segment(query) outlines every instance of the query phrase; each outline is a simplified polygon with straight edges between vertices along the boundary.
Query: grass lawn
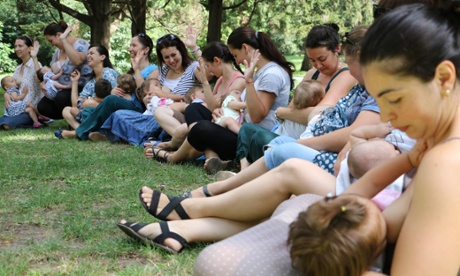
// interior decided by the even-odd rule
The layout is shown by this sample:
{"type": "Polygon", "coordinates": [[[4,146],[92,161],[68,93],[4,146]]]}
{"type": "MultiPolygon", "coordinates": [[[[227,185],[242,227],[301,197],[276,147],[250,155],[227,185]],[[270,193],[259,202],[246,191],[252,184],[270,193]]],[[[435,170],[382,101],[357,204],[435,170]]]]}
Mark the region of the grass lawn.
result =
{"type": "MultiPolygon", "coordinates": [[[[156,220],[144,211],[137,199],[138,189],[145,185],[158,188],[164,185],[164,191],[169,194],[179,194],[214,180],[202,170],[202,163],[192,162],[179,165],[163,164],[144,158],[142,148],[119,144],[72,140],[59,140],[53,136],[56,129],[66,127],[66,123],[62,120],[42,129],[21,129],[9,131],[0,130],[0,230],[0,275],[60,275],[64,274],[91,275],[106,275],[110,274],[125,275],[187,275],[192,273],[194,260],[205,244],[194,244],[178,255],[170,255],[158,249],[145,246],[133,241],[115,226],[122,217],[131,221],[151,222],[156,220]]],[[[288,57],[299,68],[303,57],[288,57]]],[[[0,116],[3,112],[3,93],[0,92],[0,116]]],[[[295,76],[301,78],[306,72],[298,72],[295,76]]]]}
{"type": "MultiPolygon", "coordinates": [[[[180,165],[164,164],[145,159],[141,148],[126,145],[73,140],[58,140],[53,134],[56,129],[66,127],[65,121],[58,121],[48,127],[36,130],[26,129],[7,131],[0,130],[0,186],[1,190],[0,197],[0,275],[60,275],[64,274],[93,275],[115,274],[120,275],[191,275],[194,260],[205,244],[196,244],[175,256],[154,248],[143,246],[133,241],[115,226],[122,217],[129,220],[147,222],[156,220],[143,210],[137,199],[138,189],[144,185],[158,188],[165,183],[164,192],[171,194],[178,194],[192,189],[212,180],[203,170],[200,163],[188,163],[180,165]]],[[[3,95],[1,95],[0,105],[3,111],[3,95]]]]}

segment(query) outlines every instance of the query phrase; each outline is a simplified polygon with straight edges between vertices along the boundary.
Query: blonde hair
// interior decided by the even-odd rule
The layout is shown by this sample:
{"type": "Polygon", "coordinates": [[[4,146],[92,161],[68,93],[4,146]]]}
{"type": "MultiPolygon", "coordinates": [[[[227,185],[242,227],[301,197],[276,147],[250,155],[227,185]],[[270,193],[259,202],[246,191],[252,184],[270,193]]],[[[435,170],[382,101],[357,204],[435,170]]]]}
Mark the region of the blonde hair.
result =
{"type": "Polygon", "coordinates": [[[299,83],[295,89],[293,100],[294,106],[297,109],[303,109],[303,108],[316,106],[323,98],[325,94],[325,89],[323,85],[319,81],[313,80],[304,80],[299,83]]]}

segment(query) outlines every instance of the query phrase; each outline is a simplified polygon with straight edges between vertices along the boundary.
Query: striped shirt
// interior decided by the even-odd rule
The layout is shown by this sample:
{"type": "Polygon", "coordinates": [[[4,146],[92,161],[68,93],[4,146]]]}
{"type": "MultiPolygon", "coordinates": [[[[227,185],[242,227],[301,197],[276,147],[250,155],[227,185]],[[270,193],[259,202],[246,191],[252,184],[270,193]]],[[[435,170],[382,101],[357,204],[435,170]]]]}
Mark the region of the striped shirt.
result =
{"type": "MultiPolygon", "coordinates": [[[[193,61],[185,70],[184,72],[180,78],[176,86],[171,89],[171,93],[174,94],[185,95],[188,90],[193,86],[197,84],[200,84],[196,78],[194,73],[196,68],[200,65],[197,61],[193,61]]],[[[159,80],[162,85],[165,83],[167,74],[170,68],[166,65],[163,65],[160,70],[159,80]]]]}

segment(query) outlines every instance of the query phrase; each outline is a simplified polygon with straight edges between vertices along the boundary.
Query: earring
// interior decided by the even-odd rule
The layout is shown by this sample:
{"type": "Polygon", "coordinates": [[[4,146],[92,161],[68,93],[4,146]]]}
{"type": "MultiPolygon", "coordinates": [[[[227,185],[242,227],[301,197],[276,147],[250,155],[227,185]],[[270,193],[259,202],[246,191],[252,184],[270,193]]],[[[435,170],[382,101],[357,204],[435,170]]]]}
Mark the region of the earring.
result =
{"type": "Polygon", "coordinates": [[[451,93],[451,90],[447,89],[443,91],[442,90],[441,95],[444,97],[449,97],[451,93]]]}

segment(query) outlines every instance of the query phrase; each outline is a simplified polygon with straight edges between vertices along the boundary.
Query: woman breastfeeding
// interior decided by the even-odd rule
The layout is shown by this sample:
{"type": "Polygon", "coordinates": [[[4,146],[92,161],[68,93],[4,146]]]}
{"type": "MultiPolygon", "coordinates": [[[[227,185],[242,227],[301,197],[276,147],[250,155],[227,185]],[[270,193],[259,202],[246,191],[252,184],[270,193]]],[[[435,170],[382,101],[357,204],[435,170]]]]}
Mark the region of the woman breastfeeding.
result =
{"type": "MultiPolygon", "coordinates": [[[[267,129],[271,129],[276,123],[275,111],[278,107],[288,105],[289,93],[293,85],[292,75],[293,69],[293,64],[287,61],[267,34],[256,31],[248,27],[239,27],[232,32],[228,38],[227,45],[237,64],[244,64],[246,69],[245,74],[246,88],[242,95],[247,105],[244,116],[244,122],[254,122],[267,129]],[[254,68],[257,68],[257,72],[254,76],[254,68]]],[[[229,130],[208,120],[203,120],[196,123],[191,129],[186,142],[198,152],[205,152],[207,158],[218,157],[223,160],[232,160],[235,156],[237,140],[237,135],[229,130]]],[[[155,150],[153,155],[163,157],[168,161],[180,161],[173,155],[163,151],[155,150]]]]}
{"type": "MultiPolygon", "coordinates": [[[[70,34],[71,28],[63,21],[49,24],[44,30],[44,36],[49,43],[57,48],[52,58],[51,65],[55,67],[60,68],[63,72],[58,81],[62,84],[67,85],[71,85],[71,80],[70,76],[73,71],[78,69],[81,75],[79,81],[79,91],[83,88],[87,81],[91,79],[92,70],[87,63],[87,56],[90,45],[87,41],[76,37],[70,34]]],[[[62,112],[65,106],[71,106],[71,96],[70,89],[63,89],[57,93],[53,100],[43,96],[37,106],[39,113],[50,118],[57,119],[62,119],[62,112]]],[[[36,60],[35,64],[35,70],[41,69],[36,60]]],[[[36,42],[37,52],[40,45],[36,42]]],[[[36,59],[36,54],[32,58],[36,59]]]]}
{"type": "MultiPolygon", "coordinates": [[[[183,112],[186,104],[182,102],[186,93],[190,88],[198,83],[195,74],[198,62],[193,60],[187,50],[185,45],[180,38],[173,34],[167,34],[157,40],[156,51],[160,68],[158,78],[163,90],[157,91],[155,97],[172,99],[176,102],[173,107],[176,112],[183,112]]],[[[136,110],[119,110],[111,115],[103,124],[100,132],[96,132],[89,138],[93,140],[109,139],[113,142],[117,142],[123,140],[135,145],[140,145],[150,136],[155,132],[161,130],[159,125],[154,117],[149,115],[144,115],[136,110]]],[[[98,131],[99,129],[94,128],[90,131],[98,131]]]]}
{"type": "MultiPolygon", "coordinates": [[[[173,112],[170,108],[159,108],[155,113],[155,117],[166,132],[171,133],[172,139],[168,142],[160,143],[157,147],[163,149],[177,149],[180,145],[180,148],[172,155],[173,159],[167,159],[174,162],[174,157],[179,160],[196,157],[202,154],[193,149],[187,141],[184,142],[190,128],[197,122],[201,120],[211,120],[212,116],[212,112],[220,107],[221,100],[227,95],[229,91],[243,91],[245,86],[244,77],[238,64],[237,65],[233,56],[226,45],[220,42],[210,42],[203,50],[201,54],[201,63],[198,76],[200,81],[203,85],[206,106],[199,103],[192,103],[186,108],[184,113],[186,123],[181,124],[178,120],[175,126],[169,124],[169,127],[165,127],[164,123],[168,124],[173,112]],[[206,75],[216,76],[218,79],[212,92],[206,75]]],[[[145,153],[148,157],[152,156],[152,149],[148,148],[145,153]]],[[[153,149],[158,156],[159,149],[153,149]]]]}
{"type": "MultiPolygon", "coordinates": [[[[95,97],[95,84],[97,80],[104,79],[110,82],[112,89],[116,87],[117,83],[118,72],[114,70],[110,60],[108,51],[103,45],[91,45],[88,54],[88,64],[92,70],[92,77],[86,84],[80,94],[78,94],[77,87],[72,86],[73,102],[77,98],[83,102],[91,97],[95,97]]],[[[71,107],[65,107],[62,113],[62,115],[72,128],[77,129],[80,123],[71,113],[71,107]]],[[[74,130],[59,130],[54,133],[57,138],[73,138],[77,136],[74,130]]],[[[82,112],[82,122],[84,117],[86,118],[95,108],[87,107],[82,112]]],[[[78,71],[76,71],[77,79],[81,76],[78,71]]],[[[72,74],[72,78],[74,78],[76,74],[72,74]]]]}
{"type": "MultiPolygon", "coordinates": [[[[301,133],[303,132],[311,117],[328,107],[336,105],[340,98],[346,95],[356,83],[356,79],[351,75],[346,64],[342,63],[340,59],[341,48],[337,25],[333,24],[315,26],[310,30],[305,41],[306,53],[313,67],[304,76],[303,80],[316,80],[324,85],[326,94],[321,102],[315,107],[309,107],[302,109],[293,109],[294,104],[292,99],[288,107],[279,107],[276,111],[276,117],[280,120],[284,120],[283,127],[288,128],[288,132],[294,134],[290,138],[298,139],[301,133]]],[[[240,162],[242,170],[248,166],[248,165],[263,156],[263,147],[279,135],[265,129],[261,128],[253,124],[246,124],[241,129],[238,138],[238,144],[236,157],[236,161],[240,162]]]]}
{"type": "MultiPolygon", "coordinates": [[[[75,133],[78,138],[84,140],[88,140],[88,135],[91,131],[99,129],[106,119],[114,112],[121,109],[135,110],[141,112],[143,109],[142,99],[138,98],[137,93],[131,93],[131,100],[128,100],[122,97],[129,91],[124,91],[120,87],[116,87],[111,90],[111,95],[107,96],[86,118],[76,129],[75,133]]],[[[130,56],[131,60],[132,68],[128,73],[132,74],[135,78],[137,87],[139,88],[145,78],[158,76],[158,67],[150,62],[150,55],[152,51],[153,44],[151,38],[145,34],[138,34],[132,38],[129,49],[130,56]]],[[[62,136],[67,138],[67,132],[63,130],[62,136]]],[[[69,135],[69,137],[73,137],[73,135],[69,135]]]]}

